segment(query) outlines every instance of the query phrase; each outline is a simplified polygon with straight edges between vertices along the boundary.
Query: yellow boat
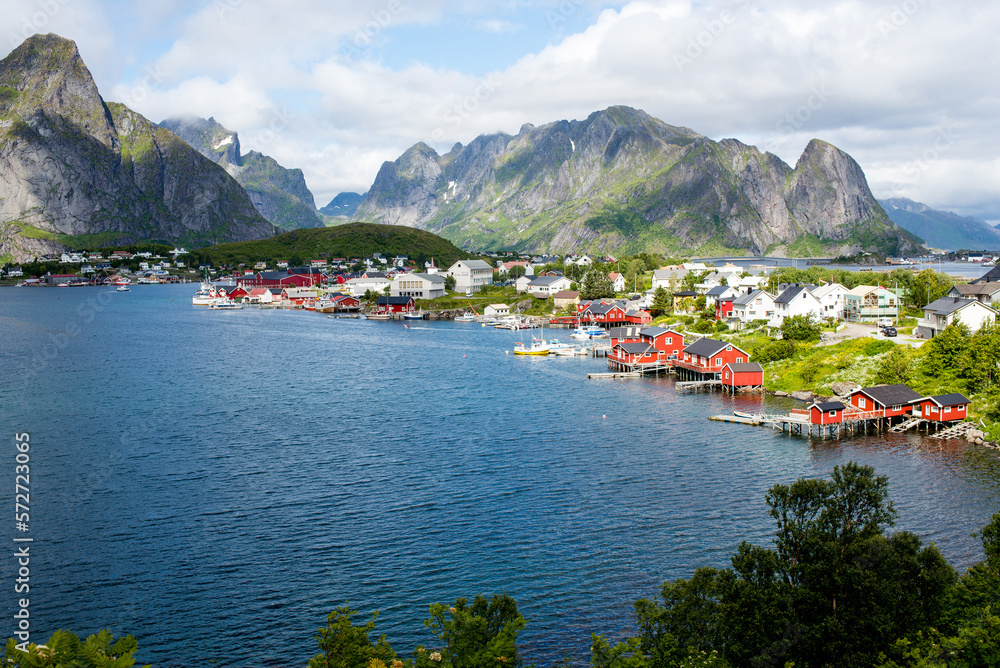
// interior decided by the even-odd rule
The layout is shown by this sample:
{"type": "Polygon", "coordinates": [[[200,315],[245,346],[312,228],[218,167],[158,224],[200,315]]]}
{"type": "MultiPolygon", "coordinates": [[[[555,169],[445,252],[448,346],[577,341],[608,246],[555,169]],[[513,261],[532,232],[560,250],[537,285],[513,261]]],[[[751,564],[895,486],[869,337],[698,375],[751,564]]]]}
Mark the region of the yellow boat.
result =
{"type": "Polygon", "coordinates": [[[516,342],[514,348],[515,355],[528,355],[547,356],[550,351],[550,345],[541,339],[533,339],[532,345],[530,347],[526,347],[522,342],[516,342]]]}

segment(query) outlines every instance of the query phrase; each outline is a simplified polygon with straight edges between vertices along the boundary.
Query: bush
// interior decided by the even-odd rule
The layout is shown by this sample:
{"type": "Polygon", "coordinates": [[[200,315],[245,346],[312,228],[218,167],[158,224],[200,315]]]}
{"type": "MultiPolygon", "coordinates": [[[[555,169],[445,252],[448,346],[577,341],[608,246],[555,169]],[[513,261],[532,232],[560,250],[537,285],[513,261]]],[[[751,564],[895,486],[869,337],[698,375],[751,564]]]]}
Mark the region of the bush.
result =
{"type": "Polygon", "coordinates": [[[795,344],[789,340],[776,340],[754,349],[752,359],[757,362],[762,363],[774,362],[792,357],[796,351],[795,344]]]}
{"type": "Polygon", "coordinates": [[[894,349],[897,344],[881,339],[871,339],[866,342],[861,351],[863,355],[870,357],[884,353],[894,349]]]}

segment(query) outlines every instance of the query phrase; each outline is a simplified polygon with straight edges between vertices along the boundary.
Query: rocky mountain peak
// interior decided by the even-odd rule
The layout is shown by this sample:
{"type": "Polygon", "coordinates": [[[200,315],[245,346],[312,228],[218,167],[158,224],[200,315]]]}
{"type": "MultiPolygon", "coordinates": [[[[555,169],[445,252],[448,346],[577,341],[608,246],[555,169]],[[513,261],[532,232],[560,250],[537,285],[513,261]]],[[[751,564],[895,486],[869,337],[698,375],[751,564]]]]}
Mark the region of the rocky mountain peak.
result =
{"type": "Polygon", "coordinates": [[[50,116],[58,115],[61,119],[74,125],[81,131],[96,138],[108,147],[115,146],[116,135],[110,113],[101,96],[90,72],[84,63],[74,41],[52,34],[30,36],[0,62],[0,112],[4,117],[13,113],[25,119],[32,119],[42,110],[50,116]]]}

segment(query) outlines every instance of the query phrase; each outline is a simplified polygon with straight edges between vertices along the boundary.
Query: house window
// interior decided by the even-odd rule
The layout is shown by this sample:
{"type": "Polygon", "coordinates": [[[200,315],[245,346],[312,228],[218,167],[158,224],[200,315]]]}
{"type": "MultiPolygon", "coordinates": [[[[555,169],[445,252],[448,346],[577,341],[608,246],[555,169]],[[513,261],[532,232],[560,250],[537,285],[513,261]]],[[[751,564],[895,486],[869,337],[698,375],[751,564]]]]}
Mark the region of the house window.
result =
{"type": "Polygon", "coordinates": [[[721,366],[722,364],[722,358],[716,358],[715,363],[716,366],[721,366]]]}
{"type": "Polygon", "coordinates": [[[728,370],[725,373],[725,378],[728,380],[730,376],[730,374],[728,370]]]}
{"type": "Polygon", "coordinates": [[[943,412],[945,413],[949,413],[951,412],[951,408],[950,406],[948,407],[944,407],[943,412]]]}
{"type": "Polygon", "coordinates": [[[730,345],[731,346],[727,346],[726,351],[732,351],[732,346],[730,345]]]}
{"type": "Polygon", "coordinates": [[[900,411],[902,408],[902,406],[900,405],[894,405],[892,408],[893,411],[900,411]]]}
{"type": "Polygon", "coordinates": [[[737,357],[736,360],[737,363],[743,363],[743,361],[744,361],[742,357],[737,357]]]}
{"type": "Polygon", "coordinates": [[[666,344],[670,345],[671,343],[672,345],[672,339],[671,337],[667,337],[665,340],[666,344]]]}
{"type": "Polygon", "coordinates": [[[859,407],[862,408],[866,408],[866,399],[863,397],[859,397],[858,402],[859,407]]]}
{"type": "Polygon", "coordinates": [[[828,414],[830,418],[831,417],[836,417],[836,410],[830,410],[828,414]]]}

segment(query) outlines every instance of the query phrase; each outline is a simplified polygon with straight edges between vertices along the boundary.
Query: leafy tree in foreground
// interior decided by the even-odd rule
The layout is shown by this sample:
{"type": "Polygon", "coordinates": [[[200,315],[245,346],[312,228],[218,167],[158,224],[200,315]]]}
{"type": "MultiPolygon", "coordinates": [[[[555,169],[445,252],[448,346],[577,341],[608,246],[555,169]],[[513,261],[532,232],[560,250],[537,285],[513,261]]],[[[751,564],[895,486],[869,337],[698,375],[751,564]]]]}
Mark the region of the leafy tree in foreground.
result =
{"type": "Polygon", "coordinates": [[[386,668],[395,665],[396,656],[383,635],[373,644],[369,635],[374,631],[377,612],[373,613],[371,620],[361,626],[355,626],[352,617],[358,613],[345,605],[337,608],[328,615],[327,625],[318,629],[316,637],[320,652],[309,661],[309,668],[355,668],[372,667],[386,668]]]}
{"type": "Polygon", "coordinates": [[[614,289],[611,281],[606,274],[597,269],[591,269],[584,277],[580,292],[581,299],[588,300],[614,296],[614,289]]]}
{"type": "Polygon", "coordinates": [[[910,368],[911,358],[909,352],[909,346],[897,345],[881,359],[872,376],[870,384],[874,385],[881,384],[909,383],[911,376],[910,368]]]}
{"type": "Polygon", "coordinates": [[[593,665],[649,667],[690,665],[702,661],[712,665],[750,666],[791,665],[801,668],[824,666],[869,667],[898,639],[927,632],[940,622],[956,575],[934,546],[921,547],[919,538],[907,531],[888,535],[883,530],[894,522],[896,513],[888,496],[887,478],[875,475],[873,468],[852,463],[834,469],[831,480],[801,479],[790,485],[774,485],[766,499],[777,525],[774,549],[741,543],[728,569],[701,568],[689,579],[663,584],[659,600],[637,600],[635,612],[639,635],[612,648],[598,636],[594,641],[593,665]]]}
{"type": "Polygon", "coordinates": [[[84,642],[74,633],[62,630],[56,630],[45,645],[28,644],[27,651],[21,649],[13,638],[8,640],[3,652],[2,663],[6,666],[16,666],[20,668],[131,668],[136,662],[134,655],[137,650],[137,642],[133,636],[125,636],[115,640],[109,630],[106,629],[87,637],[84,642]]]}

